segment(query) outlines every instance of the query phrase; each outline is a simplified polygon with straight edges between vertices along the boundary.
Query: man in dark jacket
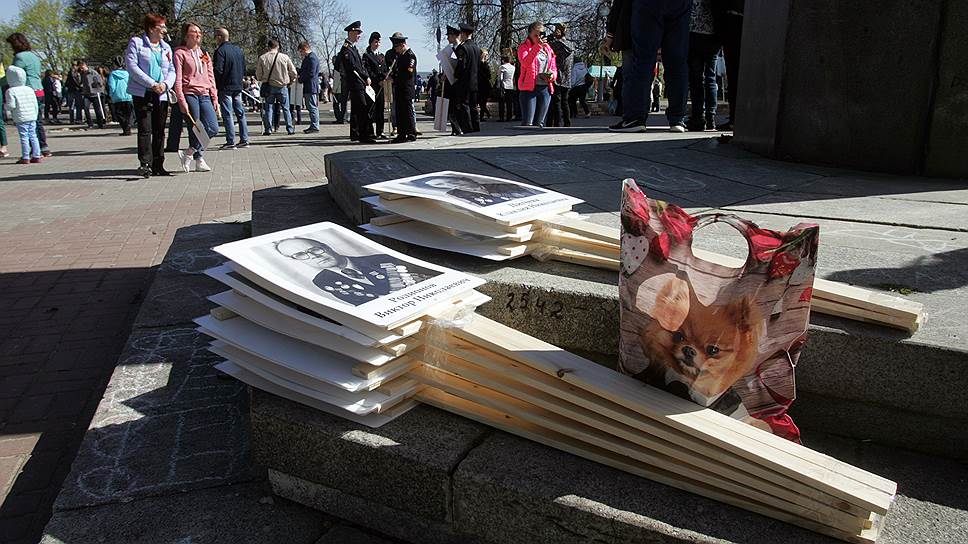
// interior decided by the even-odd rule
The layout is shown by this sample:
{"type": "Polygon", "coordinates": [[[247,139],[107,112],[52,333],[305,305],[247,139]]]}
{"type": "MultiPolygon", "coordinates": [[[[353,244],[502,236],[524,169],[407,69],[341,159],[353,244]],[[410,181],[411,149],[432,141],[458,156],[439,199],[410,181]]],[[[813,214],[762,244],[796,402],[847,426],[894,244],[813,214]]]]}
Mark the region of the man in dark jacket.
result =
{"type": "Polygon", "coordinates": [[[85,120],[88,128],[94,128],[90,114],[90,109],[93,107],[96,116],[97,128],[104,128],[105,124],[104,105],[104,99],[103,95],[105,88],[104,81],[100,74],[95,70],[91,70],[85,62],[81,62],[79,68],[82,93],[84,97],[84,106],[85,120]]]}
{"type": "Polygon", "coordinates": [[[458,121],[463,132],[480,132],[480,123],[478,105],[478,74],[481,57],[481,49],[473,40],[474,26],[462,22],[459,26],[461,34],[461,43],[455,49],[457,64],[455,71],[456,80],[454,84],[455,99],[458,103],[456,111],[458,121]]]}
{"type": "Polygon", "coordinates": [[[383,82],[387,76],[388,67],[384,54],[379,49],[381,42],[381,36],[379,32],[372,32],[369,38],[368,47],[363,55],[363,63],[375,92],[376,97],[372,112],[371,118],[376,127],[375,134],[378,139],[384,137],[385,120],[386,94],[383,88],[383,82]]]}
{"type": "Polygon", "coordinates": [[[303,95],[310,117],[310,126],[302,132],[307,134],[319,132],[318,93],[319,95],[319,62],[318,58],[307,42],[301,42],[298,47],[298,51],[303,58],[298,73],[298,80],[302,85],[303,95]]]}
{"type": "MultiPolygon", "coordinates": [[[[416,56],[406,43],[407,37],[400,32],[396,32],[389,38],[393,44],[391,65],[389,76],[392,85],[393,99],[397,130],[397,135],[390,143],[399,143],[416,140],[416,128],[414,122],[415,117],[413,106],[413,101],[415,94],[416,56]]],[[[388,53],[387,57],[391,57],[388,53]]]]}
{"type": "Polygon", "coordinates": [[[683,121],[685,115],[688,81],[687,57],[692,0],[671,0],[664,2],[634,2],[630,0],[613,0],[607,23],[606,37],[602,49],[623,52],[623,80],[621,93],[623,102],[623,119],[618,123],[609,127],[614,132],[644,132],[651,99],[650,95],[658,49],[662,47],[663,60],[669,103],[666,114],[671,132],[682,132],[686,131],[683,121]],[[634,40],[631,31],[632,27],[636,30],[634,40]]]}
{"type": "Polygon", "coordinates": [[[82,117],[83,103],[83,97],[81,91],[80,75],[78,65],[75,61],[68,74],[66,74],[64,86],[65,88],[64,92],[67,99],[67,106],[69,113],[69,119],[70,125],[80,121],[82,117]]]}
{"type": "Polygon", "coordinates": [[[351,109],[351,123],[350,140],[362,143],[377,143],[372,133],[373,128],[370,119],[370,102],[365,91],[371,82],[363,65],[362,59],[356,45],[362,33],[361,21],[355,21],[343,29],[347,32],[347,38],[338,54],[338,65],[341,71],[341,82],[349,97],[351,109]]]}
{"type": "Polygon", "coordinates": [[[242,100],[243,80],[245,69],[245,61],[243,51],[237,46],[229,41],[229,34],[226,28],[218,28],[216,32],[217,47],[214,54],[213,70],[218,94],[219,102],[226,134],[226,143],[220,147],[226,149],[244,148],[248,146],[248,130],[246,122],[244,105],[242,100]],[[239,144],[235,143],[235,128],[233,120],[233,112],[237,120],[239,128],[239,144]]]}

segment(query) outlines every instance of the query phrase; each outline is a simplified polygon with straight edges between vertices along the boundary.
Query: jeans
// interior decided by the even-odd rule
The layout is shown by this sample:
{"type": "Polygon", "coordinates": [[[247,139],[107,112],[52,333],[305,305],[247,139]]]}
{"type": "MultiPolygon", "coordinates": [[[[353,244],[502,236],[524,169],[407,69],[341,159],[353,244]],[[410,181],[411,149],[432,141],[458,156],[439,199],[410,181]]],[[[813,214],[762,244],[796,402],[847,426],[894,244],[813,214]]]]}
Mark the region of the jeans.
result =
{"type": "Polygon", "coordinates": [[[544,127],[545,120],[550,104],[550,93],[547,85],[536,85],[533,91],[518,91],[522,116],[522,126],[539,126],[544,127]]]}
{"type": "Polygon", "coordinates": [[[264,99],[265,100],[263,112],[263,124],[265,132],[271,132],[273,125],[273,105],[279,102],[286,124],[287,132],[291,134],[295,132],[289,107],[289,94],[288,89],[276,87],[268,85],[268,92],[264,99]]]}
{"type": "Polygon", "coordinates": [[[220,105],[222,118],[226,133],[226,143],[230,145],[234,145],[236,136],[235,125],[233,119],[233,112],[238,123],[239,129],[239,138],[241,143],[247,143],[249,138],[241,91],[234,92],[220,92],[218,96],[220,105]]]}
{"type": "Polygon", "coordinates": [[[17,128],[21,145],[23,159],[37,158],[41,156],[41,152],[36,129],[36,121],[30,121],[23,123],[17,123],[17,128]]]}
{"type": "Polygon", "coordinates": [[[40,146],[41,152],[47,152],[49,149],[47,144],[46,133],[42,120],[43,118],[43,108],[44,100],[41,96],[37,98],[38,109],[38,113],[36,121],[36,136],[40,146]]]}
{"type": "Polygon", "coordinates": [[[319,128],[318,94],[313,93],[308,93],[303,95],[309,114],[310,120],[310,124],[309,128],[318,130],[319,128]]]}
{"type": "Polygon", "coordinates": [[[713,35],[691,33],[688,58],[689,80],[689,86],[691,101],[690,125],[703,125],[703,121],[712,121],[716,113],[718,89],[716,81],[715,66],[716,60],[720,46],[718,39],[713,35]]]}
{"type": "MultiPolygon", "coordinates": [[[[196,123],[201,125],[199,128],[203,129],[210,138],[215,136],[218,132],[218,122],[213,103],[211,97],[207,95],[202,96],[186,94],[185,97],[189,111],[196,123]]],[[[196,135],[195,130],[190,128],[188,132],[190,149],[194,151],[193,158],[197,160],[202,158],[204,150],[196,135]]]]}
{"type": "Polygon", "coordinates": [[[155,170],[161,169],[164,161],[165,131],[165,122],[168,115],[169,103],[165,100],[161,100],[159,95],[148,89],[143,97],[133,96],[133,103],[137,125],[137,143],[139,160],[142,166],[148,166],[155,170]]]}
{"type": "Polygon", "coordinates": [[[681,124],[685,111],[688,80],[687,58],[689,41],[689,29],[692,0],[640,0],[632,3],[631,14],[631,27],[637,30],[631,33],[631,48],[623,52],[623,121],[630,121],[646,119],[651,101],[650,96],[658,48],[662,50],[669,105],[665,113],[670,126],[681,124]]]}
{"type": "Polygon", "coordinates": [[[82,112],[83,108],[83,95],[79,92],[73,91],[67,93],[67,106],[69,113],[69,117],[70,123],[80,122],[83,116],[82,112]]]}
{"type": "Polygon", "coordinates": [[[90,108],[94,109],[96,121],[98,128],[103,128],[105,123],[104,109],[105,105],[103,97],[100,95],[95,95],[91,96],[84,96],[84,113],[85,121],[89,129],[93,126],[90,113],[90,108]]]}

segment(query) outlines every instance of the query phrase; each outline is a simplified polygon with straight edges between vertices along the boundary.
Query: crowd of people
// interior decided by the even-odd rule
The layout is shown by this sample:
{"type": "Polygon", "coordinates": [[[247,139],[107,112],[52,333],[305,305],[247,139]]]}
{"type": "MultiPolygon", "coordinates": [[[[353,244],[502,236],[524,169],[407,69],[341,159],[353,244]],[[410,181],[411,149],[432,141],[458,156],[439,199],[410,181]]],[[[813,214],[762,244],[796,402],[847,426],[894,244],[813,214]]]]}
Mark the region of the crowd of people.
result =
{"type": "MultiPolygon", "coordinates": [[[[425,112],[434,115],[457,136],[481,131],[481,120],[493,118],[487,103],[496,100],[498,122],[519,121],[521,128],[568,127],[580,108],[589,117],[588,94],[611,91],[610,112],[623,118],[608,129],[623,132],[645,131],[648,113],[659,110],[659,94],[663,87],[669,102],[665,112],[670,131],[733,129],[743,8],[743,0],[672,0],[660,3],[613,0],[601,52],[622,52],[622,62],[610,85],[597,85],[605,69],[594,78],[589,65],[576,58],[564,23],[533,22],[519,46],[503,51],[493,72],[490,53],[474,41],[475,26],[464,23],[446,27],[447,44],[437,55],[438,66],[425,81],[417,73],[417,57],[400,31],[389,36],[391,48],[384,50],[382,34],[373,31],[361,52],[362,23],[358,20],[345,27],[346,39],[333,59],[333,73],[323,74],[319,58],[306,41],[298,45],[299,66],[273,38],[254,64],[256,73],[247,75],[244,51],[231,42],[228,29],[217,28],[211,53],[203,45],[203,30],[191,21],[182,25],[178,46],[169,45],[166,19],[153,13],[144,17],[142,34],[130,40],[123,56],[116,57],[112,67],[91,67],[77,60],[65,74],[41,70],[41,61],[24,35],[16,32],[6,39],[16,54],[3,82],[8,88],[5,111],[17,126],[22,146],[21,163],[38,162],[51,155],[44,124],[59,123],[64,106],[70,122],[103,128],[110,118],[120,124],[122,136],[137,128],[139,173],[145,177],[171,175],[164,167],[165,152],[178,152],[181,171],[210,171],[204,154],[223,123],[225,135],[224,151],[250,145],[246,114],[260,113],[264,136],[271,136],[284,126],[287,134],[294,135],[305,107],[309,119],[305,134],[320,132],[319,104],[331,101],[336,123],[350,123],[349,140],[369,144],[388,137],[393,144],[417,139],[415,102],[426,92],[425,112]],[[730,120],[717,126],[717,66],[725,58],[730,120]],[[187,127],[188,147],[179,150],[182,133],[187,127]],[[692,112],[687,116],[686,101],[691,94],[692,112]]],[[[9,155],[0,117],[0,157],[9,155]]]]}

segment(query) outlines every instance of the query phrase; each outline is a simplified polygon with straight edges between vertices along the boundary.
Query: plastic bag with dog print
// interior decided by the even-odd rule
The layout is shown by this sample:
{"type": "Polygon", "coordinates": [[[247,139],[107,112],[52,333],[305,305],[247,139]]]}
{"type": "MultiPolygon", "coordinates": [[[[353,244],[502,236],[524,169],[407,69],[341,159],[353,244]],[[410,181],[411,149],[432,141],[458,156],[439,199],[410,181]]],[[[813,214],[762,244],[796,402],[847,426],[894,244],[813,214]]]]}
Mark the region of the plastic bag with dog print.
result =
{"type": "Polygon", "coordinates": [[[707,214],[692,217],[676,205],[649,199],[630,178],[623,184],[620,289],[621,315],[620,372],[798,443],[800,433],[787,412],[795,397],[794,369],[806,338],[819,235],[819,226],[803,223],[784,233],[768,230],[733,215],[707,214]],[[697,258],[692,251],[692,232],[717,221],[733,226],[748,241],[749,255],[742,268],[732,268],[697,258]]]}

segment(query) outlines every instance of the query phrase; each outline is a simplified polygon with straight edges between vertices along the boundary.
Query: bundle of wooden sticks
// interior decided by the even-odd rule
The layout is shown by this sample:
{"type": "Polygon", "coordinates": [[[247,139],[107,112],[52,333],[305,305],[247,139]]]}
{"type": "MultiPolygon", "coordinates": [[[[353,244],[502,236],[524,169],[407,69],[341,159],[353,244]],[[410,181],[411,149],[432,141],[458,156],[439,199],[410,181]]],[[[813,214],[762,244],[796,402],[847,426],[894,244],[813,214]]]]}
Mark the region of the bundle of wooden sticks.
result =
{"type": "MultiPolygon", "coordinates": [[[[255,387],[376,428],[423,402],[570,453],[637,475],[850,542],[874,542],[897,488],[893,482],[664,392],[476,314],[474,309],[488,300],[453,271],[411,259],[325,224],[250,239],[243,248],[215,248],[233,261],[207,272],[230,289],[209,298],[219,306],[196,321],[201,331],[214,338],[210,350],[225,359],[217,368],[255,387]],[[323,253],[338,247],[357,247],[404,274],[437,275],[349,309],[329,294],[325,271],[301,275],[300,264],[316,258],[339,263],[323,253]],[[388,299],[403,311],[388,321],[369,317],[390,312],[380,299],[388,299]],[[315,297],[300,278],[308,278],[321,294],[315,297]]],[[[349,266],[371,275],[363,261],[345,260],[336,273],[352,277],[349,266]]],[[[360,290],[380,279],[375,274],[347,287],[360,290]]]]}
{"type": "MultiPolygon", "coordinates": [[[[408,192],[400,192],[398,180],[367,186],[379,196],[363,198],[363,202],[381,214],[362,227],[369,232],[419,245],[496,259],[509,259],[531,255],[543,260],[547,259],[618,271],[620,267],[620,229],[596,224],[583,219],[569,207],[536,211],[531,218],[518,221],[500,221],[469,206],[458,206],[459,202],[450,202],[435,195],[417,196],[408,192]]],[[[830,315],[915,332],[925,319],[921,303],[841,283],[817,278],[814,284],[811,310],[830,315]]],[[[719,264],[736,268],[743,267],[744,260],[694,248],[694,256],[719,264]]],[[[438,176],[455,173],[440,172],[426,176],[438,176]]],[[[510,185],[518,182],[501,180],[510,185]]]]}

